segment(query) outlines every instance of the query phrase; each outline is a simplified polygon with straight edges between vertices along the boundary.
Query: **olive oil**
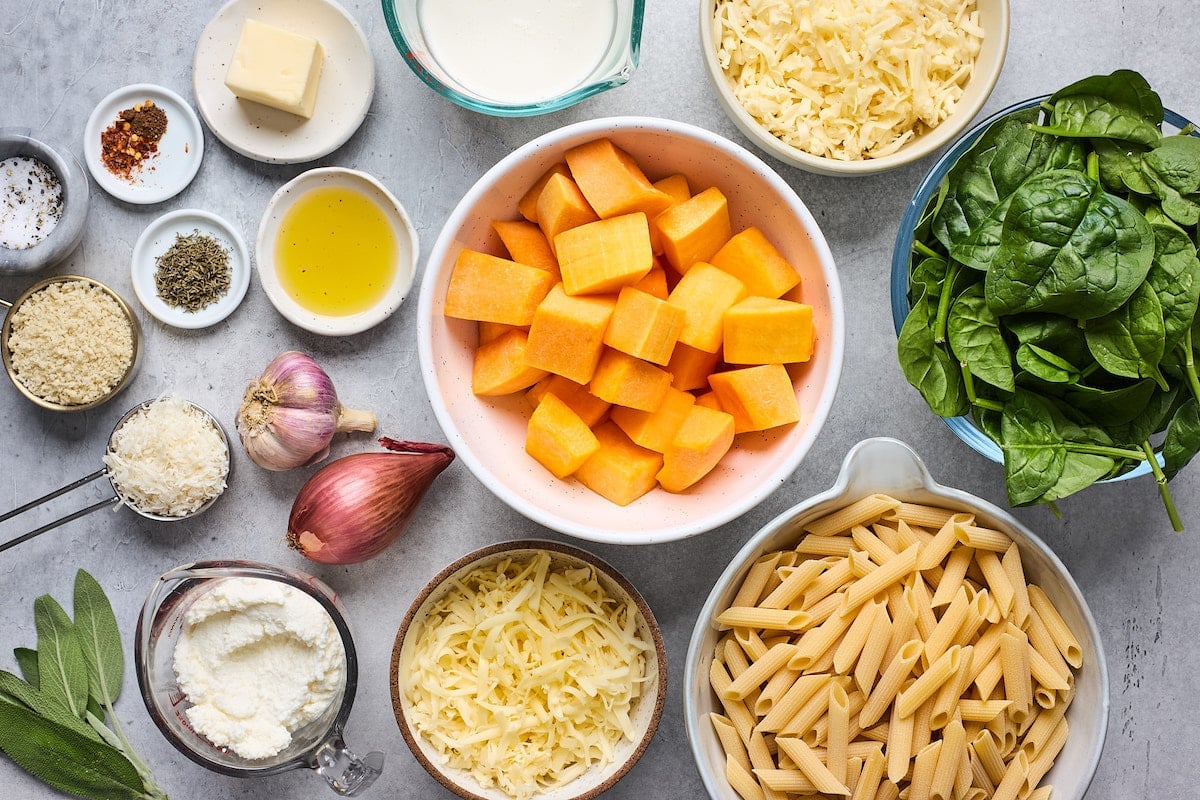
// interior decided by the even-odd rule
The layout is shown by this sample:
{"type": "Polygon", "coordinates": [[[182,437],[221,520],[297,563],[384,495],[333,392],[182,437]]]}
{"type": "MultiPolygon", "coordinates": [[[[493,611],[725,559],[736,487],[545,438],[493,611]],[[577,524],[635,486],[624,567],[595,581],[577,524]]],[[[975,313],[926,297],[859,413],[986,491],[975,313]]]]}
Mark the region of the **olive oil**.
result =
{"type": "Polygon", "coordinates": [[[366,194],[346,187],[330,186],[310,190],[296,200],[284,216],[276,240],[276,270],[281,287],[300,306],[315,313],[328,316],[346,316],[369,310],[382,299],[396,277],[399,252],[396,236],[384,210],[366,194]]]}

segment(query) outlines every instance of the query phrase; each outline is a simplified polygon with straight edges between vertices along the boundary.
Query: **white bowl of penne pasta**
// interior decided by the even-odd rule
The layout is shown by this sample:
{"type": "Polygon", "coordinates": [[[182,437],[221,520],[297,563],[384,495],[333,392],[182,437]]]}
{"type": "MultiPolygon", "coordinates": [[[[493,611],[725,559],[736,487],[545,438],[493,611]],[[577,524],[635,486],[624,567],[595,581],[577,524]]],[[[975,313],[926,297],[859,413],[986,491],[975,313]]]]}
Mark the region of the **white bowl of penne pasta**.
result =
{"type": "Polygon", "coordinates": [[[1040,539],[1007,513],[986,501],[935,482],[914,450],[893,438],[862,441],[848,453],[835,486],[777,517],[751,538],[720,577],[699,614],[685,665],[685,723],[698,768],[712,800],[741,800],[819,793],[864,798],[968,798],[1081,800],[1098,764],[1107,726],[1108,678],[1098,628],[1079,589],[1060,560],[1040,539]]]}

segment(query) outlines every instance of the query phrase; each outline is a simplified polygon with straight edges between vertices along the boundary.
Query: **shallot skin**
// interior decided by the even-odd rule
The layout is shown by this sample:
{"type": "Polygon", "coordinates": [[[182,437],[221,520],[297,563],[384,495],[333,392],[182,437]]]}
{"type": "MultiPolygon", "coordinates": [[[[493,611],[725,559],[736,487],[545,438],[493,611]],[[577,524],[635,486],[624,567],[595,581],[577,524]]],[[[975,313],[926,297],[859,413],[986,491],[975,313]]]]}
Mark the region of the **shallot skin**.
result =
{"type": "Polygon", "coordinates": [[[291,510],[287,535],[289,545],[311,560],[328,564],[349,564],[362,562],[379,554],[402,534],[431,483],[455,458],[454,450],[444,445],[393,440],[385,437],[378,441],[392,452],[355,454],[338,459],[316,472],[300,490],[291,510]]]}

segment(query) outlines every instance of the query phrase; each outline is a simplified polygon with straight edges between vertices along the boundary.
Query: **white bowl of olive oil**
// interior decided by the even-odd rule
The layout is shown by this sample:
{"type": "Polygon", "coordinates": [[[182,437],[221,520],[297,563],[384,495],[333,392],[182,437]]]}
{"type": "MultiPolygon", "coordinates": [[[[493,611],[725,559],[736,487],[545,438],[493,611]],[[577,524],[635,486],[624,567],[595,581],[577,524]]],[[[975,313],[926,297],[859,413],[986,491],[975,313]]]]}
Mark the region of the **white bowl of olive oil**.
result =
{"type": "Polygon", "coordinates": [[[314,333],[336,336],[359,333],[383,321],[401,305],[412,286],[419,249],[417,232],[402,205],[379,180],[364,172],[340,167],[325,167],[306,171],[282,186],[269,201],[259,228],[256,245],[257,270],[261,286],[276,310],[295,325],[314,333]]]}

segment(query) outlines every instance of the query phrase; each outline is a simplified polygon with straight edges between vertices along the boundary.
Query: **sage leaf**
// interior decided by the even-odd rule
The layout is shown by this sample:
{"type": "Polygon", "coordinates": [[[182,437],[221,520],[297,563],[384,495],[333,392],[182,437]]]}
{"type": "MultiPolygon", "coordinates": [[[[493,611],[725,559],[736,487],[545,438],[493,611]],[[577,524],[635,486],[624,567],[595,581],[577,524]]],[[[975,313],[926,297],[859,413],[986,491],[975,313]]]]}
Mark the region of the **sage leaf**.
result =
{"type": "Polygon", "coordinates": [[[38,665],[41,691],[62,701],[71,712],[82,719],[86,709],[89,692],[89,678],[87,665],[72,622],[60,605],[50,595],[42,595],[34,600],[34,616],[38,639],[38,665]]]}
{"type": "Polygon", "coordinates": [[[109,601],[99,583],[87,572],[81,569],[76,574],[74,589],[74,626],[88,670],[92,695],[104,706],[112,706],[121,690],[124,666],[122,646],[117,621],[109,601]]]}
{"type": "Polygon", "coordinates": [[[982,284],[975,284],[963,292],[955,301],[951,308],[947,323],[948,339],[953,353],[971,372],[973,376],[1007,392],[1015,392],[1015,386],[1011,356],[997,319],[987,306],[982,284]]]}
{"type": "Polygon", "coordinates": [[[1147,221],[1129,202],[1104,192],[1098,183],[1085,174],[1069,170],[1051,170],[1030,178],[1015,192],[1004,223],[1003,240],[988,271],[985,286],[989,306],[998,316],[1033,311],[1060,313],[1079,320],[1099,317],[1118,309],[1144,281],[1154,256],[1154,238],[1147,221]]]}
{"type": "Polygon", "coordinates": [[[906,379],[918,389],[933,413],[943,417],[952,417],[964,414],[970,408],[960,368],[945,350],[935,343],[932,328],[936,310],[928,303],[919,303],[910,310],[898,337],[898,356],[906,379]]]}
{"type": "Polygon", "coordinates": [[[1195,398],[1191,398],[1178,409],[1168,426],[1162,448],[1162,453],[1164,464],[1164,472],[1169,480],[1185,467],[1200,450],[1200,403],[1195,398]]]}
{"type": "Polygon", "coordinates": [[[46,783],[67,793],[96,800],[135,800],[144,796],[144,785],[133,765],[114,748],[42,717],[21,705],[0,700],[0,748],[17,764],[46,783]]]}
{"type": "Polygon", "coordinates": [[[16,647],[13,652],[15,659],[25,680],[35,688],[39,688],[38,662],[37,651],[31,648],[21,647],[16,647]]]}
{"type": "Polygon", "coordinates": [[[0,700],[7,700],[23,706],[45,718],[88,737],[99,741],[99,736],[87,723],[72,714],[64,705],[22,680],[13,673],[0,670],[0,700]]]}
{"type": "Polygon", "coordinates": [[[1085,334],[1090,351],[1100,365],[1111,374],[1131,378],[1154,378],[1164,390],[1168,387],[1159,369],[1159,364],[1164,354],[1164,324],[1161,306],[1153,289],[1149,284],[1142,284],[1121,308],[1090,323],[1085,334]]]}
{"type": "Polygon", "coordinates": [[[1001,421],[1001,447],[1004,457],[1007,492],[1010,504],[1018,506],[1036,502],[1049,492],[1060,479],[1066,462],[1066,444],[1056,430],[1049,408],[1043,400],[1033,393],[1018,390],[1005,405],[1001,421]]]}

